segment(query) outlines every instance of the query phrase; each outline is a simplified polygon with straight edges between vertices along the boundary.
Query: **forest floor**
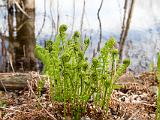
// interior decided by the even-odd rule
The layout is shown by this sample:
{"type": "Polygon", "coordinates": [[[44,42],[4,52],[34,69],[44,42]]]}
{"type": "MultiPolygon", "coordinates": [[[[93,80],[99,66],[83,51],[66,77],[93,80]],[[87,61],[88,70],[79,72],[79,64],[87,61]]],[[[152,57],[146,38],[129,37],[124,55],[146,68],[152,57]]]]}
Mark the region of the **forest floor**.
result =
{"type": "MultiPolygon", "coordinates": [[[[103,112],[105,111],[98,110],[90,103],[88,104],[87,111],[85,117],[82,117],[81,120],[155,120],[155,116],[157,91],[157,83],[156,76],[154,72],[149,72],[147,73],[143,73],[137,76],[136,76],[131,73],[127,73],[122,76],[119,80],[117,84],[119,84],[123,86],[123,88],[119,89],[113,91],[111,99],[108,113],[103,112]]],[[[63,103],[61,103],[51,102],[48,93],[46,92],[43,93],[41,99],[38,99],[36,95],[36,91],[34,91],[34,89],[33,85],[30,85],[28,90],[16,91],[0,91],[0,120],[63,120],[63,103]]],[[[71,120],[70,115],[68,112],[67,117],[68,115],[67,120],[71,120]]]]}

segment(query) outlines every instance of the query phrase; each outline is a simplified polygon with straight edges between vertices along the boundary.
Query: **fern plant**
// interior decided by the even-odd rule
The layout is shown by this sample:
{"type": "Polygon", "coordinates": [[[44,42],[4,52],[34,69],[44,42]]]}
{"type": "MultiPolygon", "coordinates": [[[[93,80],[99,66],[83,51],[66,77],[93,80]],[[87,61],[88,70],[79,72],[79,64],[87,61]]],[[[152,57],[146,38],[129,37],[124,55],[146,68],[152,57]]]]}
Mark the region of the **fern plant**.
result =
{"type": "MultiPolygon", "coordinates": [[[[116,81],[125,71],[128,66],[129,66],[130,62],[130,61],[126,59],[126,60],[123,61],[123,64],[119,64],[119,60],[118,51],[115,47],[116,42],[114,38],[110,38],[105,44],[103,48],[102,48],[100,52],[100,56],[98,58],[98,62],[99,66],[97,66],[97,71],[100,73],[98,73],[100,81],[96,84],[99,86],[97,86],[100,93],[96,94],[99,96],[101,93],[101,99],[97,101],[99,101],[99,107],[100,105],[103,110],[105,108],[107,112],[108,110],[108,108],[112,91],[119,86],[115,85],[116,81]]],[[[92,62],[93,64],[95,63],[93,62],[92,62]]]]}
{"type": "Polygon", "coordinates": [[[160,118],[160,53],[158,53],[158,57],[157,66],[157,73],[158,85],[158,89],[157,102],[156,116],[156,120],[159,120],[160,118]]]}
{"type": "Polygon", "coordinates": [[[38,93],[38,97],[41,97],[42,91],[44,87],[45,83],[45,81],[41,80],[39,80],[38,83],[38,88],[37,89],[38,93]]]}
{"type": "Polygon", "coordinates": [[[81,116],[86,110],[86,105],[91,97],[93,97],[93,104],[98,107],[98,105],[102,109],[106,109],[107,112],[112,92],[117,87],[115,84],[119,76],[121,76],[125,71],[129,64],[129,60],[125,60],[122,64],[119,64],[118,51],[115,47],[116,42],[114,38],[110,38],[106,43],[104,47],[101,49],[100,56],[96,58],[96,57],[92,59],[92,62],[90,62],[86,59],[85,54],[90,42],[89,38],[86,37],[83,42],[78,31],[74,32],[74,33],[71,39],[67,39],[68,37],[66,33],[67,27],[66,25],[61,25],[59,29],[59,33],[56,37],[55,41],[48,40],[46,43],[46,48],[43,48],[37,44],[36,49],[36,54],[39,59],[43,62],[44,68],[43,72],[50,77],[50,95],[53,101],[58,101],[64,103],[64,116],[66,119],[67,107],[70,102],[72,111],[71,112],[73,119],[78,120],[81,116]]]}

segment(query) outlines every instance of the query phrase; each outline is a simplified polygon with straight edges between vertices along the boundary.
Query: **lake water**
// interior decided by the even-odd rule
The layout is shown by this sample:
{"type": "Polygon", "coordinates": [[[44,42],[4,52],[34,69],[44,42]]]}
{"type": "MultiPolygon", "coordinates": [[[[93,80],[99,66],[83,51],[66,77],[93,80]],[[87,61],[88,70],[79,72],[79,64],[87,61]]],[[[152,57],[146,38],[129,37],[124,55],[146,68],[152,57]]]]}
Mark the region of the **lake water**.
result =
{"type": "MultiPolygon", "coordinates": [[[[37,61],[34,57],[33,51],[36,43],[43,45],[45,40],[52,38],[55,36],[58,24],[67,24],[69,28],[68,33],[72,33],[72,26],[74,23],[73,30],[80,30],[82,14],[83,6],[83,0],[75,0],[75,5],[73,0],[36,0],[36,5],[35,18],[31,20],[27,21],[20,16],[16,21],[14,16],[12,22],[13,30],[9,32],[10,28],[8,22],[12,17],[8,17],[8,13],[6,7],[2,5],[4,5],[4,0],[0,0],[0,30],[1,36],[8,36],[3,38],[0,36],[0,72],[9,72],[14,70],[19,71],[36,70],[37,66],[37,61]],[[13,67],[12,69],[10,62],[13,61],[13,67]],[[12,35],[13,39],[7,37],[12,35]],[[35,59],[33,61],[27,58],[35,59]],[[26,27],[28,26],[33,26],[30,28],[26,27]],[[27,31],[28,35],[24,33],[27,31]],[[18,29],[23,29],[23,31],[18,29]],[[28,22],[28,24],[25,23],[28,22]]],[[[140,0],[135,0],[135,6],[128,35],[124,47],[123,58],[130,58],[131,60],[130,70],[137,72],[148,71],[152,62],[156,65],[157,54],[160,50],[160,16],[159,12],[160,0],[146,0],[148,1],[140,0]]],[[[107,39],[111,36],[115,37],[118,42],[120,36],[124,10],[123,9],[124,4],[124,0],[104,0],[104,1],[100,15],[102,23],[103,36],[103,40],[101,42],[101,47],[105,43],[107,39]]],[[[92,57],[93,51],[96,51],[98,46],[97,46],[99,39],[99,25],[97,17],[97,11],[100,4],[100,0],[86,0],[85,11],[83,22],[83,33],[91,37],[91,41],[92,45],[90,45],[88,52],[89,57],[92,57]]],[[[31,13],[30,15],[35,15],[31,13]]]]}

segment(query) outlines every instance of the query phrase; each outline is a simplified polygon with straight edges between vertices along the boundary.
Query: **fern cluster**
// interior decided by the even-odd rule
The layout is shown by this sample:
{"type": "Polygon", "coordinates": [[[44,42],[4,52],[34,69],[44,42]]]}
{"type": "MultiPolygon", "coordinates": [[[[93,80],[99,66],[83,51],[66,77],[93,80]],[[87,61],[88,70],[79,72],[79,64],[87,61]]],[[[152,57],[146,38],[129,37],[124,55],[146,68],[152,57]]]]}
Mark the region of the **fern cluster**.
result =
{"type": "Polygon", "coordinates": [[[157,72],[158,86],[158,90],[157,103],[156,116],[156,120],[159,120],[160,118],[160,52],[158,55],[157,68],[157,72]]]}
{"type": "Polygon", "coordinates": [[[98,107],[102,109],[106,109],[107,112],[111,95],[111,94],[114,89],[119,87],[115,85],[116,80],[124,73],[129,64],[129,60],[124,60],[123,64],[119,64],[118,51],[115,47],[116,42],[114,38],[110,38],[105,44],[103,48],[101,49],[99,57],[92,58],[92,62],[89,62],[87,58],[85,57],[85,53],[88,47],[90,42],[89,38],[86,37],[83,42],[78,31],[74,32],[74,33],[71,39],[68,39],[68,35],[66,34],[67,26],[62,24],[59,29],[59,33],[56,37],[55,41],[48,40],[46,44],[46,48],[43,48],[37,44],[36,49],[36,54],[39,59],[43,62],[44,68],[43,72],[50,77],[50,94],[51,98],[55,101],[64,102],[64,116],[66,116],[66,109],[68,101],[71,105],[73,119],[80,119],[81,113],[85,113],[86,105],[91,97],[93,98],[93,104],[98,107]]]}

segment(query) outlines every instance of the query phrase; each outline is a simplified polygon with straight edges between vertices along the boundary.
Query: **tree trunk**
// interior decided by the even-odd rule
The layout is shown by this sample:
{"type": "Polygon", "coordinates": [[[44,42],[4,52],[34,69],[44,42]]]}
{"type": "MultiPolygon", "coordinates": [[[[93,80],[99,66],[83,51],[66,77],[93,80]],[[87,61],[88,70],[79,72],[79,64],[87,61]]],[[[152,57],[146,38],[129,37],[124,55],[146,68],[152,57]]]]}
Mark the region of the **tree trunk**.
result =
{"type": "Polygon", "coordinates": [[[23,1],[25,10],[34,10],[35,8],[35,0],[21,0],[23,1]]]}
{"type": "Polygon", "coordinates": [[[8,0],[8,16],[9,34],[9,44],[10,64],[12,68],[13,71],[17,71],[21,72],[28,71],[32,71],[37,69],[36,66],[36,60],[34,54],[34,49],[36,44],[35,35],[35,0],[16,0],[15,5],[17,9],[16,8],[16,13],[13,9],[14,1],[12,0],[8,0]],[[17,24],[13,26],[13,23],[15,23],[17,24]],[[23,9],[18,9],[20,8],[18,6],[19,6],[23,9]],[[12,29],[16,27],[16,31],[15,29],[12,29]],[[27,17],[28,16],[29,16],[29,18],[27,17]],[[17,4],[18,2],[18,5],[17,4]],[[17,19],[14,19],[15,18],[17,19]],[[27,16],[26,15],[27,14],[27,16]]]}
{"type": "Polygon", "coordinates": [[[36,44],[35,35],[35,11],[33,10],[31,11],[27,9],[26,12],[31,18],[30,19],[26,19],[26,16],[22,13],[17,13],[16,16],[16,20],[17,26],[16,24],[17,31],[17,35],[16,40],[19,44],[20,46],[15,49],[16,50],[15,59],[15,65],[16,69],[22,69],[23,71],[27,71],[36,70],[36,60],[34,54],[34,49],[36,44]]]}

